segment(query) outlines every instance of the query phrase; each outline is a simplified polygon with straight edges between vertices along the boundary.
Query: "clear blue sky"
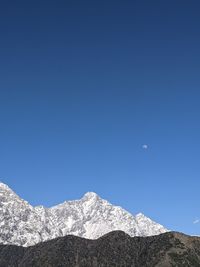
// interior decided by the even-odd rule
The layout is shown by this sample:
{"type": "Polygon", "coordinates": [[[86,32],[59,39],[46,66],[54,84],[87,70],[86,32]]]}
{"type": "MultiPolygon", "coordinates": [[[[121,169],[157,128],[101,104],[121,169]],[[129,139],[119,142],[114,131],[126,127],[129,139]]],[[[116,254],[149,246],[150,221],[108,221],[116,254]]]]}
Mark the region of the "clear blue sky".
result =
{"type": "Polygon", "coordinates": [[[200,1],[101,1],[37,1],[2,1],[0,12],[0,179],[12,188],[22,197],[34,205],[42,204],[48,206],[54,205],[65,200],[80,198],[86,191],[94,191],[111,202],[122,206],[133,213],[141,212],[171,229],[193,234],[200,234],[200,224],[193,224],[194,220],[200,218],[200,56],[200,1]],[[142,149],[143,144],[148,144],[148,149],[142,149]]]}

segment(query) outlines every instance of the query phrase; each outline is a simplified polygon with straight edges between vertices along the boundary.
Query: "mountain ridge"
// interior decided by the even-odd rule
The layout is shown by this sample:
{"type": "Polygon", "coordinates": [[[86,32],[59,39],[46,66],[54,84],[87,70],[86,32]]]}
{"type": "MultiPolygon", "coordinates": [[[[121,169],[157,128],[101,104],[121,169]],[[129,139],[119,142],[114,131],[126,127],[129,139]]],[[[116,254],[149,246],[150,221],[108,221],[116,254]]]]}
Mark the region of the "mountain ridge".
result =
{"type": "Polygon", "coordinates": [[[6,185],[2,183],[0,185],[0,243],[5,244],[12,244],[24,246],[29,246],[58,237],[69,235],[73,235],[91,239],[96,239],[111,231],[120,230],[125,232],[131,236],[146,236],[159,234],[168,231],[166,228],[140,213],[135,216],[130,213],[119,206],[112,205],[108,201],[103,199],[94,192],[87,192],[81,199],[66,201],[50,208],[46,208],[42,205],[34,207],[26,201],[22,199],[11,189],[6,185]]]}
{"type": "Polygon", "coordinates": [[[131,237],[122,231],[113,231],[97,239],[92,240],[70,235],[64,237],[60,237],[28,247],[24,247],[11,245],[0,245],[0,267],[25,267],[29,266],[40,267],[58,266],[67,267],[106,267],[111,266],[120,267],[124,266],[141,267],[200,267],[200,238],[188,236],[177,232],[169,232],[154,236],[144,237],[131,237]]]}

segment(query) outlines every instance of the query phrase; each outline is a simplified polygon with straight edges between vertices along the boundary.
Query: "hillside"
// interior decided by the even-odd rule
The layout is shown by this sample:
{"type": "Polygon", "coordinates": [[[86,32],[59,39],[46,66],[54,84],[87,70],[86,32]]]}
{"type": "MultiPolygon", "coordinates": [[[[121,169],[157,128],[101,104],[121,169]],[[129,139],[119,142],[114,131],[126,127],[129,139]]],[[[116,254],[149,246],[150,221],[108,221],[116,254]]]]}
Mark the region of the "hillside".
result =
{"type": "Polygon", "coordinates": [[[121,267],[131,267],[166,267],[170,266],[179,267],[191,267],[200,266],[200,238],[187,236],[176,232],[170,232],[155,236],[147,237],[131,237],[123,232],[121,231],[114,231],[96,240],[90,240],[78,237],[72,236],[61,237],[26,248],[12,245],[0,245],[0,267],[26,267],[30,266],[37,267],[47,267],[51,266],[60,267],[106,267],[110,266],[121,267]]]}

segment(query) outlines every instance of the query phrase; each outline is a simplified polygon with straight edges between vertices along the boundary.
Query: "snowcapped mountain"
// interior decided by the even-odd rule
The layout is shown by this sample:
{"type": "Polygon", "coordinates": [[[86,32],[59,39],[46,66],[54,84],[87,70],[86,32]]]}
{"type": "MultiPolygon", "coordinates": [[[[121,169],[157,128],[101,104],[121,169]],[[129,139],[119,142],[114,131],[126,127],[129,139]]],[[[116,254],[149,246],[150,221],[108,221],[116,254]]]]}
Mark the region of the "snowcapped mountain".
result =
{"type": "Polygon", "coordinates": [[[57,237],[68,235],[74,235],[91,239],[95,239],[109,232],[116,230],[121,230],[132,236],[145,236],[156,235],[168,231],[163,226],[153,221],[140,213],[134,216],[122,208],[111,204],[105,200],[101,199],[96,193],[90,192],[86,193],[80,200],[68,201],[51,208],[46,208],[42,206],[33,207],[27,202],[22,199],[11,190],[7,185],[0,183],[0,243],[7,244],[13,244],[25,246],[28,246],[57,237]]]}

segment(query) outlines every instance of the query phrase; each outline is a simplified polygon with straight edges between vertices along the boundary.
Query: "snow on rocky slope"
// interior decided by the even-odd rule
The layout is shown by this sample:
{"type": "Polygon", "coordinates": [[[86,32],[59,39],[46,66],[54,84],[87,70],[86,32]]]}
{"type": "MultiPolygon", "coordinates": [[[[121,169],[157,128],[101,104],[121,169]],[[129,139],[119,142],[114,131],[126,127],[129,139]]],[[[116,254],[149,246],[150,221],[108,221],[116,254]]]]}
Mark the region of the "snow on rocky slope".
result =
{"type": "Polygon", "coordinates": [[[7,185],[0,183],[0,243],[7,244],[13,244],[25,246],[33,245],[40,242],[69,234],[91,239],[95,239],[109,232],[116,230],[121,230],[132,236],[143,236],[156,235],[168,231],[163,226],[154,222],[142,214],[134,216],[122,208],[111,204],[105,200],[101,199],[96,193],[90,192],[86,193],[80,200],[68,201],[51,208],[46,208],[42,206],[34,207],[14,193],[7,185]]]}

